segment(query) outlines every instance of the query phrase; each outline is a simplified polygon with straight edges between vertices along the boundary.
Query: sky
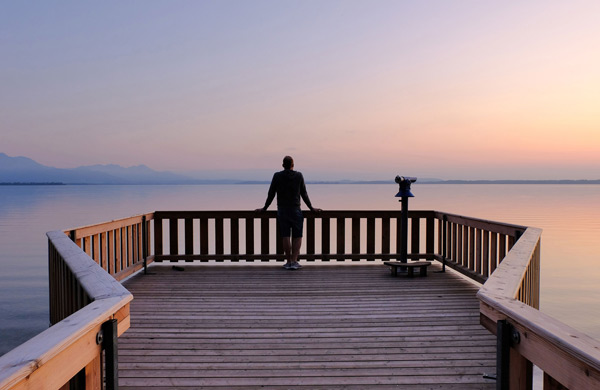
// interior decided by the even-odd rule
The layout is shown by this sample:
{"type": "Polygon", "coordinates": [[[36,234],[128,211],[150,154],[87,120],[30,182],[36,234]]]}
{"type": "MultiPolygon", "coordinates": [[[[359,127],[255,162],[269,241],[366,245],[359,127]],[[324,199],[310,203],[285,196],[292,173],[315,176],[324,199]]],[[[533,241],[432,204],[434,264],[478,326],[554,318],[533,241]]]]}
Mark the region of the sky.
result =
{"type": "Polygon", "coordinates": [[[263,1],[139,0],[94,2],[90,1],[0,1],[0,151],[12,156],[26,156],[46,165],[63,168],[97,164],[146,165],[157,170],[180,172],[219,170],[260,173],[258,179],[269,179],[272,172],[281,168],[282,156],[291,155],[307,179],[388,179],[400,175],[448,179],[600,179],[600,1],[483,1],[283,0],[263,1]]]}

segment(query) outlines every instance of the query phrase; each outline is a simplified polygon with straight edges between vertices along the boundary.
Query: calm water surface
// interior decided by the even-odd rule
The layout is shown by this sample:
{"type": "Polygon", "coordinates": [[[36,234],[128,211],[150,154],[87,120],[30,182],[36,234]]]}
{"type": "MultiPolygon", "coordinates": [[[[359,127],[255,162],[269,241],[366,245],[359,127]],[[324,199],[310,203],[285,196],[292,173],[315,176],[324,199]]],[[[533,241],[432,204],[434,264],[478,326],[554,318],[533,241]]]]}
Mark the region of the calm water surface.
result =
{"type": "MultiPolygon", "coordinates": [[[[47,232],[111,220],[156,210],[230,210],[253,209],[264,205],[267,185],[240,185],[208,186],[0,186],[0,314],[0,356],[48,327],[47,232]]],[[[487,219],[544,228],[542,240],[541,310],[600,340],[600,206],[600,185],[436,185],[415,183],[413,187],[414,198],[410,200],[409,209],[431,209],[487,219]]],[[[397,186],[392,183],[388,185],[308,185],[308,191],[314,206],[326,209],[401,209],[396,198],[397,186]]]]}

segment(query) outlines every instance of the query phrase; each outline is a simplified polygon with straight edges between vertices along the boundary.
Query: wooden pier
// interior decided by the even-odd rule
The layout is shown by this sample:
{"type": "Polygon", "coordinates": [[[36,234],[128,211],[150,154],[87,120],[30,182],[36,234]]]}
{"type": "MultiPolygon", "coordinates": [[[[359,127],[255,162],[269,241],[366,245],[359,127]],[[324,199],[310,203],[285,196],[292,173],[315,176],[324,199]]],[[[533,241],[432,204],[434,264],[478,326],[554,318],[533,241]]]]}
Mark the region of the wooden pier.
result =
{"type": "Polygon", "coordinates": [[[121,389],[215,389],[219,388],[236,389],[480,389],[495,388],[495,381],[483,377],[483,373],[496,374],[496,338],[479,324],[479,304],[476,296],[477,286],[452,272],[436,273],[442,268],[437,263],[426,278],[393,277],[383,264],[306,264],[300,271],[285,271],[280,264],[188,265],[181,272],[168,265],[152,266],[150,275],[138,275],[123,284],[135,296],[131,306],[131,327],[119,340],[119,383],[121,389]]]}
{"type": "Polygon", "coordinates": [[[176,389],[446,389],[532,389],[533,365],[543,370],[543,389],[551,390],[600,388],[600,342],[539,311],[540,285],[540,229],[428,210],[408,211],[409,224],[401,223],[401,212],[386,210],[335,210],[305,213],[305,247],[299,253],[304,269],[289,272],[281,268],[283,256],[275,212],[231,211],[160,211],[48,234],[49,256],[50,328],[0,358],[0,390],[45,389],[49,390],[176,389]],[[434,261],[426,277],[393,277],[382,263],[399,259],[400,239],[407,240],[407,259],[434,261]],[[496,381],[483,377],[496,374],[496,381]]]}

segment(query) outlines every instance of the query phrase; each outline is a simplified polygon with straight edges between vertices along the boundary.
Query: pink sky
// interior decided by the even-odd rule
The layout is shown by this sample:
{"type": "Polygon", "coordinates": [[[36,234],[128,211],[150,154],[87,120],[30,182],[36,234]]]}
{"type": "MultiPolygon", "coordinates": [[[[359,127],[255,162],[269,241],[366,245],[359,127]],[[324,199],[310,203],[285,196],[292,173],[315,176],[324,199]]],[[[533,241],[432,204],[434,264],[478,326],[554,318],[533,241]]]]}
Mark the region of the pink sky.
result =
{"type": "Polygon", "coordinates": [[[30,7],[20,1],[0,4],[0,27],[4,56],[1,66],[0,152],[30,157],[44,164],[59,167],[113,163],[125,166],[145,164],[156,170],[278,169],[284,154],[295,156],[297,168],[314,178],[382,179],[400,174],[451,179],[523,179],[600,178],[600,23],[600,3],[593,1],[533,1],[527,2],[419,1],[326,1],[109,2],[98,4],[67,2],[30,7]]]}

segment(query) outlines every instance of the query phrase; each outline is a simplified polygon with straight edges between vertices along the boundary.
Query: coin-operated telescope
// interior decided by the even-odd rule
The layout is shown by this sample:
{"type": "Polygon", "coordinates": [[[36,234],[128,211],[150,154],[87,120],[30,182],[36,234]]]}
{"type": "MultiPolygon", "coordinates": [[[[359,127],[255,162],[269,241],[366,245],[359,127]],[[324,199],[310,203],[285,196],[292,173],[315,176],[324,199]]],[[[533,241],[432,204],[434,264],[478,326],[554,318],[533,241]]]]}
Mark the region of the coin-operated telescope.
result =
{"type": "Polygon", "coordinates": [[[407,259],[408,226],[408,197],[415,197],[411,192],[411,184],[417,181],[416,177],[395,176],[395,182],[399,184],[399,192],[394,196],[402,198],[398,201],[402,202],[401,226],[400,257],[400,261],[406,263],[407,259]]]}

